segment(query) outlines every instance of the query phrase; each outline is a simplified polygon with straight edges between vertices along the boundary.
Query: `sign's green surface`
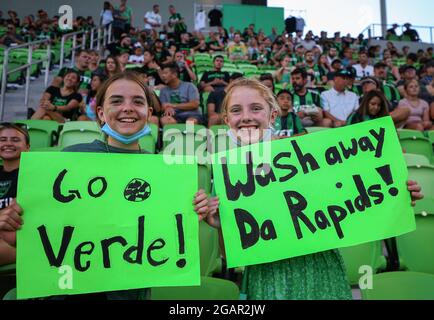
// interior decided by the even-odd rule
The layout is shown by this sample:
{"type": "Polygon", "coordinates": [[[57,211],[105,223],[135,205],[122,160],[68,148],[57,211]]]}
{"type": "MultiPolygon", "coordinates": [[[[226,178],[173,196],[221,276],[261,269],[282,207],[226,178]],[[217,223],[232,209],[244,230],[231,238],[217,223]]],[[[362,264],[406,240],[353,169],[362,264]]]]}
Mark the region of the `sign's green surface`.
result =
{"type": "Polygon", "coordinates": [[[415,220],[406,183],[408,174],[395,128],[391,117],[338,129],[329,130],[288,139],[262,143],[234,149],[214,155],[213,168],[216,195],[220,197],[220,212],[228,267],[243,266],[271,262],[289,258],[393,237],[415,230],[415,220]]]}
{"type": "Polygon", "coordinates": [[[22,155],[17,200],[24,210],[22,230],[17,233],[17,288],[18,298],[26,298],[123,290],[165,286],[200,285],[200,272],[198,234],[198,218],[193,209],[192,201],[197,189],[197,165],[166,165],[160,155],[135,155],[80,153],[27,153],[22,155]]]}

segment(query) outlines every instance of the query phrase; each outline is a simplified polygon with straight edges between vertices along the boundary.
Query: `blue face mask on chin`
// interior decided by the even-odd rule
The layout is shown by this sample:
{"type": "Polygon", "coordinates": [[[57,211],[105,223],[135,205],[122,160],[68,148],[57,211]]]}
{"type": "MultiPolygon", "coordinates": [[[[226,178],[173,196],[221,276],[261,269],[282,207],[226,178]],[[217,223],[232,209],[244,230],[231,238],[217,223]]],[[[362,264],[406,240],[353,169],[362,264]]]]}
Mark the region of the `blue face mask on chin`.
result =
{"type": "Polygon", "coordinates": [[[127,145],[131,144],[143,137],[151,134],[151,129],[148,125],[144,126],[144,128],[133,135],[129,136],[125,136],[115,131],[106,123],[102,128],[101,130],[107,135],[120,142],[127,145]]]}

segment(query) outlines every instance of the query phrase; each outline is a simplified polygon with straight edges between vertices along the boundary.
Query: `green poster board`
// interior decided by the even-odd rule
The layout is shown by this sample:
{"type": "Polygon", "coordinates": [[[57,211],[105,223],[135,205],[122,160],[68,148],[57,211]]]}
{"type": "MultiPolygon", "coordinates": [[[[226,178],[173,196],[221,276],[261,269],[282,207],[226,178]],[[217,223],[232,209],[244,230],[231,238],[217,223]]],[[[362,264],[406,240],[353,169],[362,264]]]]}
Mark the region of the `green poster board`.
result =
{"type": "Polygon", "coordinates": [[[415,230],[415,220],[406,183],[408,174],[394,125],[391,117],[338,129],[329,130],[297,137],[243,147],[215,155],[213,168],[216,194],[220,199],[220,213],[228,267],[234,267],[265,263],[342,247],[346,247],[396,236],[415,230]]]}
{"type": "Polygon", "coordinates": [[[244,31],[244,28],[248,27],[252,23],[254,23],[256,32],[260,29],[262,29],[267,37],[271,33],[272,27],[276,27],[277,33],[279,34],[283,32],[284,28],[284,8],[277,8],[258,6],[241,5],[231,4],[224,4],[222,12],[223,14],[223,26],[228,30],[232,26],[237,30],[244,31]]]}
{"type": "Polygon", "coordinates": [[[24,210],[24,225],[17,235],[17,298],[27,298],[100,292],[167,286],[188,286],[200,284],[200,271],[198,237],[198,216],[193,210],[192,200],[197,190],[197,166],[193,164],[166,165],[161,155],[105,154],[83,153],[25,153],[22,157],[19,175],[18,195],[17,200],[24,210]]]}

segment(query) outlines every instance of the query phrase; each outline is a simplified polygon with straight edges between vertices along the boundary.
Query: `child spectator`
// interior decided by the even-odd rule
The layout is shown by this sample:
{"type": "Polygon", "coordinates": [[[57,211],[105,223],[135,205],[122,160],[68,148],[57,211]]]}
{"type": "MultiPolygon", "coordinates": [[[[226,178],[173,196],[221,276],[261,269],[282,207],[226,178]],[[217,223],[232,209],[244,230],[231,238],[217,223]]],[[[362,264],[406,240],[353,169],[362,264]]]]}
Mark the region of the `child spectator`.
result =
{"type": "Polygon", "coordinates": [[[139,44],[135,46],[134,50],[134,54],[129,56],[128,64],[138,64],[140,65],[143,64],[144,59],[143,50],[143,49],[140,44],[139,44]]]}
{"type": "Polygon", "coordinates": [[[102,85],[106,79],[105,75],[99,74],[95,74],[92,78],[91,85],[91,89],[88,96],[87,96],[85,101],[82,102],[80,106],[81,108],[81,114],[77,120],[82,121],[97,121],[96,106],[96,97],[98,90],[102,85]]]}
{"type": "Polygon", "coordinates": [[[288,137],[307,133],[300,119],[294,111],[293,109],[292,102],[293,97],[290,91],[283,89],[277,95],[277,101],[280,108],[280,112],[275,121],[273,127],[274,131],[273,135],[280,137],[288,137]]]}
{"type": "Polygon", "coordinates": [[[104,74],[109,78],[121,72],[121,68],[119,63],[115,56],[110,55],[110,56],[107,57],[105,65],[105,69],[104,74]]]}
{"type": "MultiPolygon", "coordinates": [[[[7,210],[13,210],[15,207],[15,199],[17,195],[18,176],[21,153],[29,151],[30,145],[30,138],[25,125],[21,125],[8,123],[0,124],[0,157],[4,164],[0,168],[0,185],[2,190],[6,190],[0,197],[0,216],[7,210]]],[[[15,263],[16,259],[16,250],[0,237],[0,266],[15,263]]]]}
{"type": "Polygon", "coordinates": [[[349,125],[359,123],[370,120],[381,118],[389,115],[388,108],[388,102],[386,98],[382,92],[378,90],[372,90],[365,94],[358,110],[349,116],[347,123],[349,125]]]}

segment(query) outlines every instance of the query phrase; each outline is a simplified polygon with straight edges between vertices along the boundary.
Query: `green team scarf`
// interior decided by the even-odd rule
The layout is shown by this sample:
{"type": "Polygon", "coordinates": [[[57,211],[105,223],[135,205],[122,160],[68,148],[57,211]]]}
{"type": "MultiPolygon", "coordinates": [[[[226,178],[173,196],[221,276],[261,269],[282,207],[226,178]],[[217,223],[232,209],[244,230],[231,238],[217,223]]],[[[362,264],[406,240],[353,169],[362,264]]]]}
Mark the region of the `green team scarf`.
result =
{"type": "MultiPolygon", "coordinates": [[[[301,104],[301,98],[299,95],[295,94],[293,96],[293,107],[295,112],[299,112],[302,105],[301,104]]],[[[308,91],[306,95],[305,96],[305,105],[309,105],[312,106],[314,105],[313,100],[313,98],[311,92],[308,91]]]]}
{"type": "Polygon", "coordinates": [[[320,69],[319,68],[318,64],[314,64],[313,68],[306,67],[306,71],[311,70],[315,71],[314,72],[314,80],[317,82],[315,83],[320,83],[322,82],[320,69]]]}

